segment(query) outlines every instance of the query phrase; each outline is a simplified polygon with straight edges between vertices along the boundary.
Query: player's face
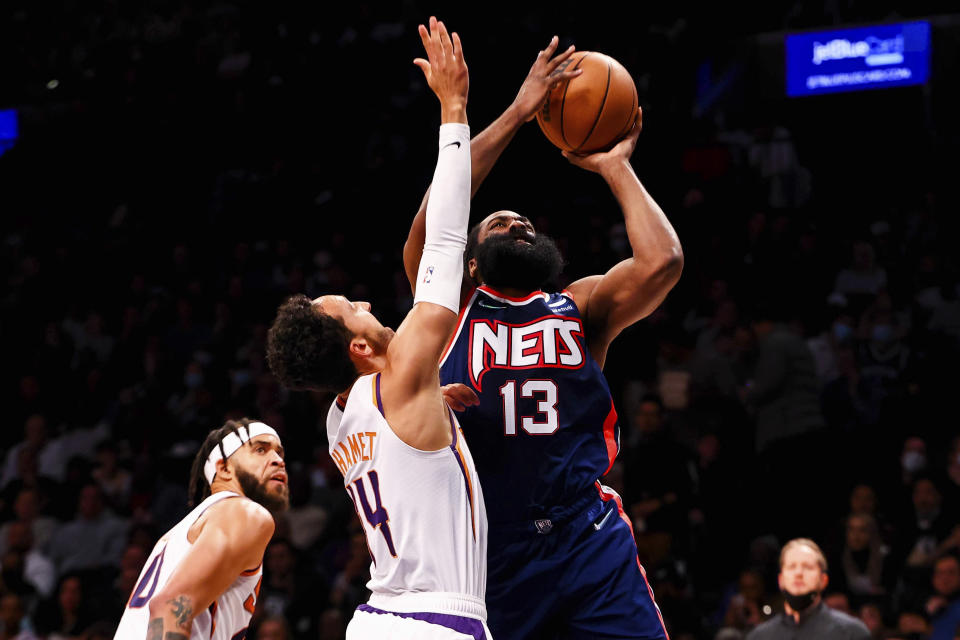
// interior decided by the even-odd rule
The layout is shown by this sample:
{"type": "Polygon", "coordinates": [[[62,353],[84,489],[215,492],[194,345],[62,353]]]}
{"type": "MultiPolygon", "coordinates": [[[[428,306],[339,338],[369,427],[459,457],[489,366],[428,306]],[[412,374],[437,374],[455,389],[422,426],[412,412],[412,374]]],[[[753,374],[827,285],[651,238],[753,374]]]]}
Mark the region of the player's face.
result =
{"type": "Polygon", "coordinates": [[[313,303],[320,311],[341,320],[352,335],[360,336],[368,340],[377,351],[385,352],[387,345],[394,335],[394,331],[382,325],[371,312],[371,306],[368,302],[360,301],[351,301],[341,295],[326,295],[315,299],[313,303]]]}
{"type": "Polygon", "coordinates": [[[478,243],[483,243],[491,234],[506,233],[513,235],[518,243],[531,244],[536,236],[536,232],[531,222],[525,217],[511,211],[498,211],[489,215],[481,224],[478,237],[478,243]]]}
{"type": "Polygon", "coordinates": [[[791,547],[785,555],[779,578],[780,587],[789,593],[795,595],[801,595],[816,591],[822,591],[826,586],[826,575],[821,568],[818,555],[807,546],[797,546],[791,547]]]}
{"type": "Polygon", "coordinates": [[[477,244],[471,264],[471,276],[484,283],[499,288],[512,288],[530,291],[538,289],[558,275],[562,267],[562,258],[554,242],[547,236],[537,234],[529,220],[525,217],[511,211],[499,211],[488,216],[480,225],[477,238],[477,244]]]}
{"type": "Polygon", "coordinates": [[[231,456],[230,460],[234,464],[236,475],[245,496],[262,505],[272,512],[282,511],[289,506],[289,496],[288,481],[284,459],[284,448],[272,434],[257,435],[231,456]]]}

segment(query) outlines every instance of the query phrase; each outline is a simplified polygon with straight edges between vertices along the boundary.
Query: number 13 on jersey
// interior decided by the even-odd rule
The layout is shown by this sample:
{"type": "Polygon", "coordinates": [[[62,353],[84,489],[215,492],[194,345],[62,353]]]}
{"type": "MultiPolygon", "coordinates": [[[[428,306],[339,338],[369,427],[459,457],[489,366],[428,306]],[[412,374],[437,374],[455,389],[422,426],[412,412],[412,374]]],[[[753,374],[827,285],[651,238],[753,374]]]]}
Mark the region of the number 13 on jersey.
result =
{"type": "Polygon", "coordinates": [[[520,416],[520,427],[530,435],[551,435],[559,429],[559,420],[557,408],[558,390],[556,383],[552,380],[546,379],[529,379],[518,385],[516,381],[507,381],[499,390],[503,405],[504,429],[505,435],[512,436],[517,435],[517,395],[519,386],[519,397],[524,398],[535,398],[537,402],[537,416],[520,416]]]}

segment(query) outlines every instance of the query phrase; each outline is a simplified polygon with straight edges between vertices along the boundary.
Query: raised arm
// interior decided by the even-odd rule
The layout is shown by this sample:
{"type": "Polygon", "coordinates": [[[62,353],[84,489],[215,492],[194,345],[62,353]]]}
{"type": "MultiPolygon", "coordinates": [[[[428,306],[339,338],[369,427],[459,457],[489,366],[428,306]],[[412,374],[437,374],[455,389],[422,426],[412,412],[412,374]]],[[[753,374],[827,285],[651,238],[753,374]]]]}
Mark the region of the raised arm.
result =
{"type": "Polygon", "coordinates": [[[636,122],[628,136],[609,151],[582,156],[564,152],[564,156],[573,164],[600,174],[606,181],[622,210],[632,256],[612,267],[606,274],[590,276],[577,281],[568,287],[584,317],[586,337],[592,354],[602,367],[610,343],[622,330],[645,317],[658,307],[679,279],[683,264],[683,253],[676,233],[661,209],[638,179],[630,163],[642,125],[642,114],[639,109],[636,122]]]}
{"type": "MultiPolygon", "coordinates": [[[[554,57],[558,44],[558,38],[554,36],[546,48],[538,53],[537,57],[513,102],[497,119],[471,140],[471,197],[475,194],[515,134],[524,123],[533,119],[546,98],[551,87],[557,82],[578,76],[583,70],[566,71],[560,66],[574,51],[573,45],[554,57]]],[[[420,207],[412,223],[404,249],[403,255],[405,269],[412,291],[416,292],[418,266],[424,245],[426,210],[430,195],[429,188],[422,200],[420,207]]],[[[470,291],[464,286],[463,295],[470,291]]]]}
{"type": "Polygon", "coordinates": [[[438,158],[434,176],[434,193],[427,205],[425,215],[424,244],[416,278],[419,283],[412,308],[389,344],[381,377],[381,395],[385,417],[396,435],[413,447],[433,450],[449,444],[450,428],[439,385],[438,360],[456,324],[463,267],[462,256],[467,237],[470,195],[470,143],[466,109],[469,80],[459,38],[456,33],[449,36],[443,23],[431,18],[429,31],[421,25],[420,34],[429,59],[416,61],[423,71],[430,86],[441,102],[441,121],[438,158]]]}
{"type": "Polygon", "coordinates": [[[150,620],[145,640],[189,640],[194,617],[203,611],[245,571],[258,567],[274,530],[274,520],[265,509],[252,501],[230,498],[211,507],[204,523],[188,554],[177,567],[164,587],[152,597],[149,603],[150,620]]]}

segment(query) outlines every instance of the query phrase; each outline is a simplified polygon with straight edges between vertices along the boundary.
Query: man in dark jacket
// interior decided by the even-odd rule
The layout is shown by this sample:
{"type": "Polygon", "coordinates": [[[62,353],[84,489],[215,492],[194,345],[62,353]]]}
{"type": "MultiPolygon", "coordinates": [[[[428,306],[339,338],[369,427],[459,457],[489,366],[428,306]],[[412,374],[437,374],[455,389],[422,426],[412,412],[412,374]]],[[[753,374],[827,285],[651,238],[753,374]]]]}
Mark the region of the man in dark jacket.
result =
{"type": "Polygon", "coordinates": [[[784,611],[757,627],[747,636],[747,640],[870,640],[871,636],[866,626],[858,619],[827,607],[822,601],[822,594],[828,583],[826,558],[818,545],[810,539],[797,538],[788,542],[781,551],[778,581],[784,598],[784,611]]]}
{"type": "Polygon", "coordinates": [[[820,406],[820,386],[813,357],[804,339],[787,324],[787,306],[770,304],[762,311],[753,325],[758,341],[758,356],[753,378],[745,391],[744,398],[756,421],[755,441],[762,475],[756,485],[766,489],[761,501],[767,506],[760,533],[774,533],[779,539],[789,539],[800,533],[815,537],[828,532],[811,529],[816,524],[806,515],[822,508],[822,500],[829,490],[827,474],[810,474],[810,463],[816,459],[818,468],[832,468],[832,456],[837,444],[828,440],[820,406]],[[783,501],[783,495],[791,496],[791,501],[783,501]]]}

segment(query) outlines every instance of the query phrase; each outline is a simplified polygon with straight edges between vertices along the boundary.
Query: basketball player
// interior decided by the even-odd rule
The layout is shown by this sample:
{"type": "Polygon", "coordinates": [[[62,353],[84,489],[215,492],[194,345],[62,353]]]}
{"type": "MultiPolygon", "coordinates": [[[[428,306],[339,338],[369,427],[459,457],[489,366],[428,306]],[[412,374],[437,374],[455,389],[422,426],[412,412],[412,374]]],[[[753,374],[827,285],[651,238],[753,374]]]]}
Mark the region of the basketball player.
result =
{"type": "MultiPolygon", "coordinates": [[[[633,255],[604,274],[580,279],[561,292],[545,293],[540,288],[559,274],[563,261],[553,241],[536,232],[527,218],[510,211],[496,211],[472,229],[464,258],[468,271],[463,289],[461,319],[441,362],[441,383],[467,385],[460,421],[476,455],[477,471],[487,497],[489,525],[487,602],[490,628],[499,640],[547,638],[665,638],[666,632],[638,557],[631,522],[623,512],[619,496],[597,480],[610,469],[619,450],[619,424],[602,368],[611,341],[623,330],[652,312],[676,283],[682,268],[682,249],[671,225],[635,174],[629,162],[642,126],[639,110],[633,130],[610,151],[583,156],[563,153],[572,164],[602,175],[620,205],[633,255]]],[[[472,188],[475,192],[520,125],[534,117],[558,75],[554,73],[574,48],[555,56],[557,38],[539,54],[515,101],[506,112],[472,141],[472,188]]],[[[414,276],[424,232],[424,206],[414,220],[404,252],[405,267],[415,292],[421,286],[414,276]]]]}
{"type": "Polygon", "coordinates": [[[268,334],[268,361],[276,377],[288,388],[332,391],[339,394],[326,420],[329,449],[364,528],[372,560],[369,603],[359,606],[347,629],[348,640],[382,639],[467,640],[488,638],[484,600],[486,580],[486,520],[483,500],[470,452],[440,390],[438,359],[456,324],[469,212],[470,182],[470,143],[466,112],[468,75],[457,33],[449,37],[443,24],[431,17],[429,30],[418,28],[428,58],[415,60],[441,104],[440,150],[434,177],[434,196],[425,212],[425,243],[417,277],[420,284],[413,306],[396,333],[382,326],[370,312],[370,305],[329,294],[312,301],[301,295],[285,300],[268,334]]]}
{"type": "Polygon", "coordinates": [[[208,435],[194,461],[190,481],[192,511],[157,542],[139,577],[116,632],[116,640],[144,639],[151,640],[236,640],[244,637],[259,593],[264,551],[274,531],[273,513],[287,509],[289,502],[283,448],[276,432],[265,423],[245,420],[229,421],[208,435]]]}

